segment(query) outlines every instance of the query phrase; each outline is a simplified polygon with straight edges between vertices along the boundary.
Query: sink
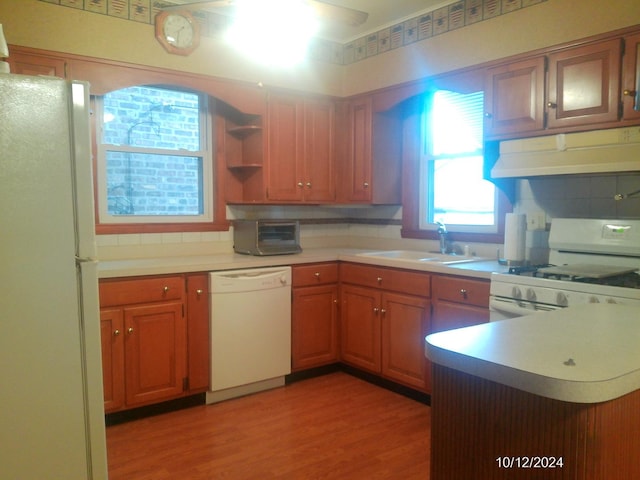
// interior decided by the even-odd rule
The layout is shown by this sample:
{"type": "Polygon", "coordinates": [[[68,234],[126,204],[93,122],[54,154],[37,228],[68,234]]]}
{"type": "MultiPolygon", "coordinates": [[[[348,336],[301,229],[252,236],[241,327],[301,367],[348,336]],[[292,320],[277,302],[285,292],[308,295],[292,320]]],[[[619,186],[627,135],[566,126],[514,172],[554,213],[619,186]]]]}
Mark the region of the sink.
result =
{"type": "Polygon", "coordinates": [[[409,250],[390,250],[388,251],[379,251],[360,253],[356,255],[360,256],[398,260],[402,261],[423,262],[432,262],[446,265],[455,264],[478,261],[483,260],[477,257],[449,254],[444,254],[437,252],[428,252],[409,250]]]}

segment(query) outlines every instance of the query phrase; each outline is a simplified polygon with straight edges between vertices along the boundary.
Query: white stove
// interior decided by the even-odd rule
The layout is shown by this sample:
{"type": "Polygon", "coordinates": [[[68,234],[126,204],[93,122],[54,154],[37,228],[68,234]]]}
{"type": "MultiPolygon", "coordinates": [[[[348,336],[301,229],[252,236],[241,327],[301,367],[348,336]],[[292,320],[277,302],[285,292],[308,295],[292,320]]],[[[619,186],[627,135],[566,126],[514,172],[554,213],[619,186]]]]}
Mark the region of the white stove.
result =
{"type": "Polygon", "coordinates": [[[492,321],[522,316],[541,311],[547,311],[590,303],[613,303],[640,306],[640,225],[640,220],[574,219],[553,219],[549,237],[549,265],[537,266],[513,267],[508,273],[493,274],[491,279],[490,304],[492,321]]]}

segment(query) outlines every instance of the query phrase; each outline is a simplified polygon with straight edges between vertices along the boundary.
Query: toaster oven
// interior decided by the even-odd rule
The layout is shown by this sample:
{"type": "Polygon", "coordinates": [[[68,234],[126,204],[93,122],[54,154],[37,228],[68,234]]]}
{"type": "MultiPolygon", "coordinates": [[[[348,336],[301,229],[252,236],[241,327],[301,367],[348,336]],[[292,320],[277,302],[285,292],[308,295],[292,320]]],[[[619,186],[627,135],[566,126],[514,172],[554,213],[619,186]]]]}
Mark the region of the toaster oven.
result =
{"type": "Polygon", "coordinates": [[[260,256],[269,255],[296,254],[302,251],[299,238],[299,222],[286,220],[240,220],[234,222],[234,251],[237,253],[260,256]]]}

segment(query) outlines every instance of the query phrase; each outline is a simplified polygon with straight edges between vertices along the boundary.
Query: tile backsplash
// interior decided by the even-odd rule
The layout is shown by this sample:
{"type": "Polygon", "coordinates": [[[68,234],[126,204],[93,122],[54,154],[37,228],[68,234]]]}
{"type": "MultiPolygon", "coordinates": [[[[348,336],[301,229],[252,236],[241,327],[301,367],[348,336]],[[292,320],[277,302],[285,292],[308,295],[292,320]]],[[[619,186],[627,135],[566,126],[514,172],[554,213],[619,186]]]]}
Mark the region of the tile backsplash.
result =
{"type": "Polygon", "coordinates": [[[515,209],[517,213],[528,213],[542,210],[546,213],[547,223],[553,218],[567,217],[572,218],[612,218],[617,219],[631,218],[636,219],[640,218],[640,195],[618,201],[613,198],[617,194],[625,194],[640,189],[640,173],[615,174],[600,175],[575,175],[544,177],[533,177],[527,180],[519,180],[518,199],[515,209]]]}

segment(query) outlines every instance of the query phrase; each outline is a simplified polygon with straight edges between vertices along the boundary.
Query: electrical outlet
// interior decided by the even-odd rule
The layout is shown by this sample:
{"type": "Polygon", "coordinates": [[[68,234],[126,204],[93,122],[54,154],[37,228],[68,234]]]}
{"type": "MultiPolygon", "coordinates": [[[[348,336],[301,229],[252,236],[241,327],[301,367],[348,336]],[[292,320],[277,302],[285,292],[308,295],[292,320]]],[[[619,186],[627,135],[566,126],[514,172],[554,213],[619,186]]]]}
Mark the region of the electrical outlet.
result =
{"type": "Polygon", "coordinates": [[[527,213],[527,230],[546,230],[546,216],[544,212],[533,212],[531,213],[527,213]]]}

